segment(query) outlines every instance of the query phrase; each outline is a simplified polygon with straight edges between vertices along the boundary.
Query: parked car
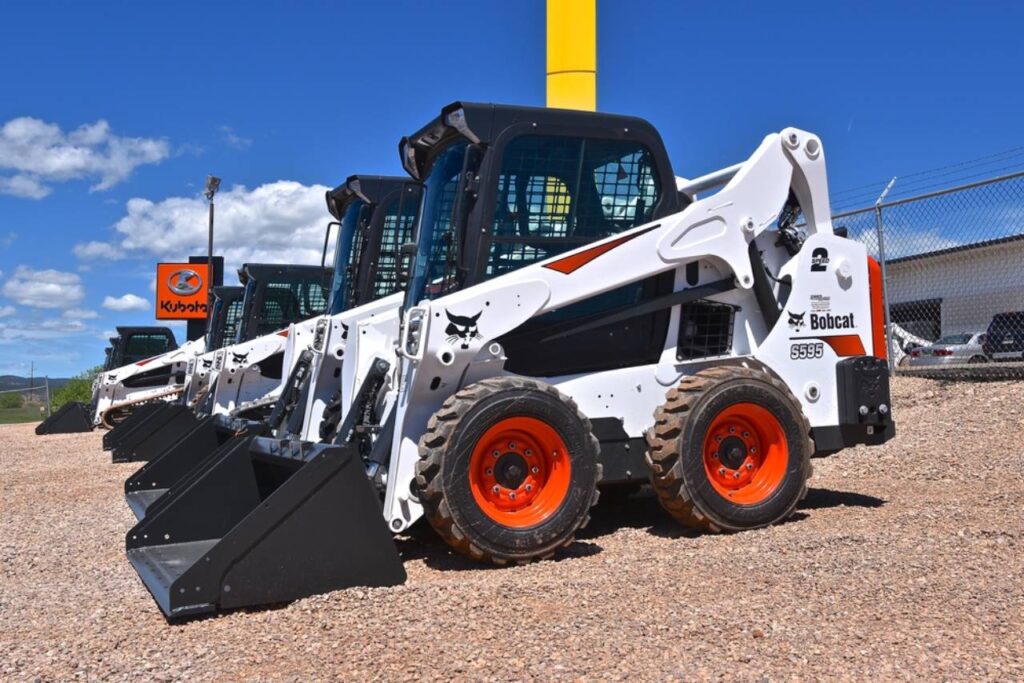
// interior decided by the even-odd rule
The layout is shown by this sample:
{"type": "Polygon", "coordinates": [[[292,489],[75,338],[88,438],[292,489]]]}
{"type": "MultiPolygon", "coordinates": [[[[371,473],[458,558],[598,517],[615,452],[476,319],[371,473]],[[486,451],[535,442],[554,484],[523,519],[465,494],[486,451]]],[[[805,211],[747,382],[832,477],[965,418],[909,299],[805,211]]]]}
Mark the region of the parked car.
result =
{"type": "Polygon", "coordinates": [[[903,366],[909,362],[911,352],[915,349],[928,345],[928,341],[922,338],[912,334],[897,323],[890,323],[890,334],[892,342],[890,348],[894,363],[899,366],[903,366]]]}
{"type": "Polygon", "coordinates": [[[988,328],[984,352],[994,360],[1000,361],[1024,359],[1024,311],[995,314],[988,328]]]}
{"type": "Polygon", "coordinates": [[[910,367],[953,365],[987,362],[989,358],[984,350],[984,345],[987,338],[987,333],[964,333],[944,336],[930,345],[915,349],[910,352],[910,367]]]}

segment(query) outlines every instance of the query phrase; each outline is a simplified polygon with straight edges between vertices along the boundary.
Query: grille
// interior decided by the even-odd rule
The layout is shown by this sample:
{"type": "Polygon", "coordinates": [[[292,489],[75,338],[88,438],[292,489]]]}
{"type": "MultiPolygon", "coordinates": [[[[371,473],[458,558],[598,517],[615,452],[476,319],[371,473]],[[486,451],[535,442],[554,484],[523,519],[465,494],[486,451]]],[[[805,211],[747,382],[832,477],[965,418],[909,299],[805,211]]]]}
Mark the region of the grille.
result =
{"type": "Polygon", "coordinates": [[[676,360],[689,360],[726,355],[731,351],[736,307],[731,305],[704,301],[698,301],[682,306],[676,360]]]}

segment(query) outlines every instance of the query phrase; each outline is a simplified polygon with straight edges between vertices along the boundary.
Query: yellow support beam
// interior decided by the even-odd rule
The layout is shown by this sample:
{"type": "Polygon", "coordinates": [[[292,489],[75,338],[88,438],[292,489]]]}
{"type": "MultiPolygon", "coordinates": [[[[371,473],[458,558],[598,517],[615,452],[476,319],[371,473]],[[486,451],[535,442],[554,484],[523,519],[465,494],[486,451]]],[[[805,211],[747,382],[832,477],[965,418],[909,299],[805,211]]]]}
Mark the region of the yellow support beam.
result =
{"type": "Polygon", "coordinates": [[[596,111],[596,0],[547,0],[547,107],[596,111]]]}

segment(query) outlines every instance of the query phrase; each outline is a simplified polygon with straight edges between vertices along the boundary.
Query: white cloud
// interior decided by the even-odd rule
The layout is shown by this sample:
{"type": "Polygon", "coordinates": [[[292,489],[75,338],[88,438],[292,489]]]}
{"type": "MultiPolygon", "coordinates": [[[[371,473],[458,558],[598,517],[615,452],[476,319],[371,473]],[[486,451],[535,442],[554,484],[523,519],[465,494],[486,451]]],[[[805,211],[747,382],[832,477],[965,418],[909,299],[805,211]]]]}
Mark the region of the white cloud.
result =
{"type": "Polygon", "coordinates": [[[0,318],[8,317],[14,315],[16,312],[16,310],[13,306],[7,305],[0,307],[0,318]]]}
{"type": "MultiPolygon", "coordinates": [[[[11,247],[18,237],[18,234],[10,230],[3,238],[0,238],[0,245],[7,247],[11,247]]],[[[2,271],[0,271],[0,275],[2,275],[2,271]]]]}
{"type": "MultiPolygon", "coordinates": [[[[225,282],[234,281],[233,272],[244,262],[288,263],[319,265],[325,228],[330,218],[323,198],[328,187],[321,185],[308,186],[292,181],[276,181],[249,190],[239,185],[216,196],[215,253],[225,256],[225,282]]],[[[134,256],[167,260],[184,258],[191,254],[206,254],[208,204],[200,197],[171,197],[157,202],[140,198],[131,199],[126,203],[127,214],[113,226],[118,237],[108,245],[112,251],[134,256]]],[[[76,246],[76,254],[83,258],[103,254],[104,249],[91,242],[76,246]]]]}
{"type": "Polygon", "coordinates": [[[99,317],[99,315],[96,311],[85,309],[76,309],[67,310],[62,314],[65,319],[80,320],[95,319],[99,317]]]}
{"type": "Polygon", "coordinates": [[[111,244],[99,241],[91,241],[86,243],[76,244],[73,248],[73,252],[78,258],[86,260],[118,260],[124,258],[124,254],[118,248],[111,244]]]}
{"type": "Polygon", "coordinates": [[[235,133],[232,127],[223,125],[218,128],[222,134],[222,138],[227,145],[235,149],[240,150],[246,149],[252,145],[253,139],[242,137],[235,133]]]}
{"type": "Polygon", "coordinates": [[[83,322],[58,319],[47,319],[43,320],[13,320],[8,323],[0,322],[0,343],[8,343],[29,340],[62,339],[69,335],[80,334],[88,331],[87,327],[83,322]]]}
{"type": "Polygon", "coordinates": [[[74,307],[84,298],[85,292],[79,275],[50,269],[44,270],[35,270],[26,266],[18,266],[13,274],[3,285],[2,292],[7,298],[19,304],[36,308],[62,308],[74,307]]]}
{"type": "Polygon", "coordinates": [[[152,308],[152,304],[146,299],[130,293],[127,293],[119,297],[106,296],[103,301],[102,306],[108,309],[121,312],[130,311],[147,311],[152,308]]]}
{"type": "Polygon", "coordinates": [[[57,125],[29,117],[20,117],[9,120],[0,127],[0,169],[15,171],[12,175],[0,178],[0,193],[40,200],[52,191],[49,183],[86,178],[94,180],[91,191],[106,190],[123,181],[139,166],[158,163],[170,156],[170,146],[166,140],[151,138],[124,137],[114,134],[105,120],[85,125],[66,133],[57,125]]]}
{"type": "Polygon", "coordinates": [[[18,174],[10,177],[0,177],[0,194],[4,194],[22,198],[33,199],[41,199],[46,197],[52,192],[51,188],[47,187],[31,176],[18,174]]]}

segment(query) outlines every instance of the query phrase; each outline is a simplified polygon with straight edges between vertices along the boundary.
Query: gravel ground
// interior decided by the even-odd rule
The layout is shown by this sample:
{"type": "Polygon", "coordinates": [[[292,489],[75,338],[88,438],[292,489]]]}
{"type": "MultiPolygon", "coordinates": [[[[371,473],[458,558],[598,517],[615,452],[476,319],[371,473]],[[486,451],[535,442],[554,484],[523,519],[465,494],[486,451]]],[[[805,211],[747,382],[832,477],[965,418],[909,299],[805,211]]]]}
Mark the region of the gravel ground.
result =
{"type": "Polygon", "coordinates": [[[269,610],[240,612],[169,627],[123,555],[123,535],[134,519],[122,501],[122,482],[136,466],[111,465],[97,434],[36,437],[28,425],[0,426],[0,678],[5,680],[136,679],[387,679],[663,679],[810,680],[821,679],[1024,680],[1024,513],[1024,460],[1020,438],[1024,415],[1024,383],[944,384],[922,379],[900,379],[893,390],[899,436],[883,448],[851,450],[817,462],[809,496],[792,521],[769,529],[726,536],[690,536],[673,525],[648,494],[600,507],[578,542],[554,561],[503,569],[484,568],[453,556],[426,530],[399,541],[410,580],[400,588],[340,591],[269,610]]]}

